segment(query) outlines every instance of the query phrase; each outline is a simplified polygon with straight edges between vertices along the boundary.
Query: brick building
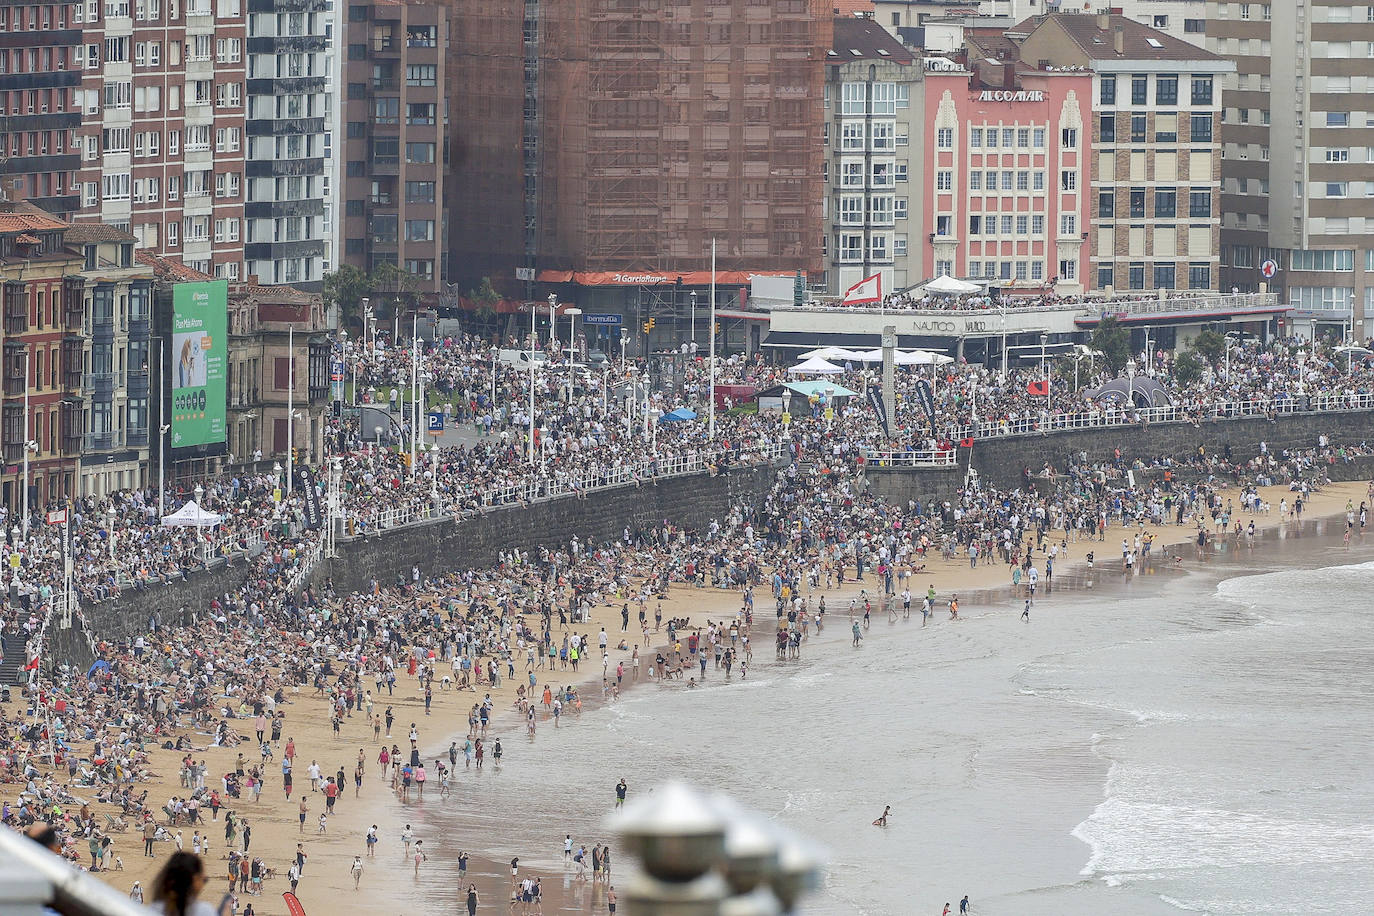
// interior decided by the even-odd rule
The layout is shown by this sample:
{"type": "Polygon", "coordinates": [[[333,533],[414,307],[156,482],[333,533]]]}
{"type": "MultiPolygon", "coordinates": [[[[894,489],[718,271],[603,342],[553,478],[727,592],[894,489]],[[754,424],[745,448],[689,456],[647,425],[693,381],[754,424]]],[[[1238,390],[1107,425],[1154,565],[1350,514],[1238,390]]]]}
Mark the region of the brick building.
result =
{"type": "Polygon", "coordinates": [[[3,311],[0,346],[3,357],[3,389],[0,393],[0,440],[4,463],[0,471],[0,502],[10,509],[12,520],[22,510],[24,453],[28,445],[28,498],[31,512],[77,492],[75,476],[85,429],[81,395],[84,351],[82,282],[74,276],[82,269],[82,258],[66,247],[68,224],[25,203],[2,202],[0,206],[0,306],[3,311]]]}
{"type": "Polygon", "coordinates": [[[445,152],[449,129],[445,91],[449,8],[434,2],[376,1],[349,5],[345,36],[347,58],[342,79],[348,88],[344,105],[342,260],[370,274],[380,263],[391,263],[412,276],[419,291],[440,292],[446,275],[445,152]]]}
{"type": "Polygon", "coordinates": [[[81,85],[84,54],[81,44],[83,5],[66,2],[31,4],[8,2],[0,4],[0,183],[8,200],[26,199],[47,212],[63,217],[74,213],[80,205],[79,189],[71,181],[80,161],[75,132],[81,121],[80,96],[72,91],[81,85]]]}
{"type": "Polygon", "coordinates": [[[481,0],[455,10],[455,41],[448,74],[453,155],[450,199],[456,217],[449,233],[454,270],[460,283],[471,285],[484,274],[508,286],[517,266],[537,269],[545,282],[564,283],[564,296],[620,309],[642,301],[652,283],[614,283],[615,275],[669,277],[708,270],[713,237],[721,270],[821,270],[824,61],[832,43],[832,6],[819,0],[740,0],[704,6],[676,0],[657,5],[585,0],[562,4],[481,0]]]}
{"type": "Polygon", "coordinates": [[[82,198],[78,219],[102,222],[132,233],[138,246],[178,260],[199,272],[236,279],[243,271],[246,41],[245,0],[187,0],[119,0],[101,4],[87,4],[82,39],[84,47],[82,90],[84,114],[78,134],[82,161],[79,176],[82,198]]]}

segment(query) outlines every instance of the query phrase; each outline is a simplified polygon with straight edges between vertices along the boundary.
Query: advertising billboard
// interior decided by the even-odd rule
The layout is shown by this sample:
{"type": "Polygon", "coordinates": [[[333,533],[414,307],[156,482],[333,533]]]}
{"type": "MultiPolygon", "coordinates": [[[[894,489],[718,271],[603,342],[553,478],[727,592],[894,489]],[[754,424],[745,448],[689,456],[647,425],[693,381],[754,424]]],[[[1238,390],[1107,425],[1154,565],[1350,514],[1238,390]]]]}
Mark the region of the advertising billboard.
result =
{"type": "Polygon", "coordinates": [[[171,444],[173,448],[189,448],[224,443],[226,439],[227,363],[227,280],[179,283],[173,287],[173,322],[170,358],[172,396],[171,405],[171,444]]]}

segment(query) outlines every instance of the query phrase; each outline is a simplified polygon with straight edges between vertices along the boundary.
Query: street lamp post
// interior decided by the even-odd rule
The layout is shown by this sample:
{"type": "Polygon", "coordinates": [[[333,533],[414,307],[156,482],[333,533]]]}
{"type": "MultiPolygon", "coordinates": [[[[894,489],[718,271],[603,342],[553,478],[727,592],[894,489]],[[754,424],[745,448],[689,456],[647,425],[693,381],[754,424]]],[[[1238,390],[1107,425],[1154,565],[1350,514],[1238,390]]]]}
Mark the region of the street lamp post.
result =
{"type": "MultiPolygon", "coordinates": [[[[201,542],[202,550],[202,561],[204,566],[208,567],[208,558],[206,555],[206,545],[203,521],[201,518],[197,518],[196,523],[201,542]]],[[[196,504],[200,512],[204,512],[203,499],[205,491],[202,485],[198,484],[194,490],[196,504]]]]}
{"type": "Polygon", "coordinates": [[[695,315],[697,300],[697,292],[694,290],[689,293],[691,313],[690,341],[694,346],[695,342],[695,315]]]}
{"type": "Polygon", "coordinates": [[[492,368],[490,394],[490,409],[494,415],[496,396],[496,385],[497,363],[499,352],[498,347],[494,346],[491,349],[492,368]]]}
{"type": "Polygon", "coordinates": [[[783,408],[782,422],[783,432],[783,441],[787,441],[790,435],[790,427],[791,421],[790,406],[793,395],[789,388],[784,387],[782,394],[783,408]]]}
{"type": "Polygon", "coordinates": [[[288,325],[288,393],[287,416],[288,423],[287,448],[286,489],[289,497],[292,491],[292,475],[294,455],[294,411],[293,407],[294,395],[295,358],[294,343],[294,325],[288,325]]]}
{"type": "Polygon", "coordinates": [[[281,510],[281,501],[280,497],[281,489],[281,475],[283,468],[279,462],[274,462],[273,469],[276,485],[274,488],[274,516],[279,518],[281,510]]]}
{"type": "Polygon", "coordinates": [[[30,415],[29,398],[30,376],[30,356],[28,345],[25,343],[23,352],[24,356],[24,404],[22,474],[22,528],[26,539],[30,522],[30,504],[29,491],[30,479],[29,468],[30,438],[30,415]]]}
{"type": "Polygon", "coordinates": [[[108,535],[107,540],[110,560],[113,560],[115,555],[115,533],[116,511],[112,506],[107,510],[108,520],[108,535]]]}
{"type": "Polygon", "coordinates": [[[1051,401],[1050,394],[1050,379],[1046,360],[1047,334],[1042,333],[1040,336],[1041,350],[1041,373],[1045,381],[1046,389],[1046,412],[1049,413],[1051,401]]]}
{"type": "Polygon", "coordinates": [[[556,293],[550,293],[548,299],[550,310],[550,340],[554,350],[554,357],[556,360],[559,354],[556,321],[557,315],[556,311],[558,298],[556,293]]]}

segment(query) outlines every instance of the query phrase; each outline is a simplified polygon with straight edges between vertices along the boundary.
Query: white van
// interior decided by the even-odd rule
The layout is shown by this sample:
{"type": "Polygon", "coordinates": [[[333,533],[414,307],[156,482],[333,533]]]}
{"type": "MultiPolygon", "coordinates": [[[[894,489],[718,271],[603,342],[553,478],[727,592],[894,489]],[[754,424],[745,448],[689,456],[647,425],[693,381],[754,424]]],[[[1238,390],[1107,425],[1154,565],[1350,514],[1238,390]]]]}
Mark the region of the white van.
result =
{"type": "Polygon", "coordinates": [[[502,362],[517,368],[528,369],[531,365],[531,355],[535,366],[544,366],[548,361],[547,354],[541,350],[532,351],[521,349],[500,349],[498,353],[498,359],[502,362]]]}

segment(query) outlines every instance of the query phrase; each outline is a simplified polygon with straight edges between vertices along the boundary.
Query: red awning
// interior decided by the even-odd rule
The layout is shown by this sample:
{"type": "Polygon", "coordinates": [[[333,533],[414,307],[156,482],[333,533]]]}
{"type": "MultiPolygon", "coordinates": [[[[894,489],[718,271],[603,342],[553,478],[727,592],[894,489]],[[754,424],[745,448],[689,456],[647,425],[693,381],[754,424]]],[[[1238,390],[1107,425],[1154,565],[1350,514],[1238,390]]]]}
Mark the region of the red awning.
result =
{"type": "MultiPolygon", "coordinates": [[[[540,283],[568,283],[590,287],[604,287],[653,286],[663,284],[675,284],[680,277],[684,285],[695,286],[706,286],[712,282],[711,271],[648,271],[596,272],[543,270],[536,276],[540,283]]],[[[715,281],[718,286],[736,286],[749,283],[752,277],[788,277],[795,276],[793,272],[717,271],[715,281]]]]}

